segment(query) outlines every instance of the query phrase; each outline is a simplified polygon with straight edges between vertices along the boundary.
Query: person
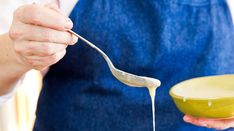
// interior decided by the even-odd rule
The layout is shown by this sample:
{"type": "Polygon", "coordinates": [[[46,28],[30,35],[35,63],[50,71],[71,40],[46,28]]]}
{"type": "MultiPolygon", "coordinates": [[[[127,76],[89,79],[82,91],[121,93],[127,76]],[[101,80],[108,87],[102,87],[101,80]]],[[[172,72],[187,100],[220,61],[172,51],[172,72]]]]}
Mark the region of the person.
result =
{"type": "Polygon", "coordinates": [[[172,130],[179,131],[193,130],[198,131],[211,131],[216,129],[231,130],[234,126],[234,118],[221,120],[202,118],[197,118],[187,115],[183,117],[188,124],[181,119],[183,115],[176,108],[168,94],[169,88],[180,81],[194,77],[230,73],[234,73],[233,39],[234,39],[232,18],[226,1],[210,0],[163,0],[131,1],[85,0],[79,0],[70,14],[70,19],[54,4],[41,5],[37,4],[30,4],[19,7],[14,13],[13,21],[9,32],[0,36],[0,70],[0,95],[4,96],[9,93],[20,78],[28,71],[32,69],[43,70],[50,68],[43,81],[43,87],[38,101],[37,116],[34,127],[34,131],[82,131],[107,130],[120,131],[131,130],[135,131],[152,130],[152,119],[150,98],[146,88],[129,88],[115,79],[111,74],[105,62],[99,54],[67,31],[71,29],[88,39],[106,52],[117,68],[136,74],[159,78],[162,82],[162,86],[158,89],[156,99],[156,130],[168,131],[172,130]]]}

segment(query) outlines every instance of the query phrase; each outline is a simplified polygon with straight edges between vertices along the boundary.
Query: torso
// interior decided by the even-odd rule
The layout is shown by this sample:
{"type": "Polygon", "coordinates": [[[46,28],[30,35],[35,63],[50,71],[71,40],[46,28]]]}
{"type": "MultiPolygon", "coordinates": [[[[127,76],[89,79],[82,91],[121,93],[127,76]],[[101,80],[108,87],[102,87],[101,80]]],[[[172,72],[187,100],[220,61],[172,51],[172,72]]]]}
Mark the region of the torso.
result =
{"type": "MultiPolygon", "coordinates": [[[[194,77],[208,75],[230,73],[234,73],[234,68],[232,68],[234,63],[233,32],[233,25],[225,3],[211,3],[207,0],[209,3],[199,3],[202,5],[187,5],[188,3],[175,2],[150,0],[142,1],[125,1],[117,0],[113,1],[105,0],[80,0],[69,17],[75,22],[73,30],[97,45],[110,57],[116,67],[125,71],[140,75],[158,78],[162,81],[162,85],[158,90],[155,106],[156,106],[156,130],[170,130],[179,131],[193,129],[198,131],[204,129],[186,124],[182,121],[182,115],[176,108],[168,94],[169,88],[176,83],[183,80],[194,77]]],[[[91,130],[114,131],[132,131],[152,130],[152,123],[151,102],[147,89],[141,88],[130,88],[116,80],[111,74],[103,58],[94,50],[80,40],[76,45],[68,48],[66,57],[51,68],[44,80],[44,86],[38,103],[37,118],[34,130],[83,131],[91,130]]]]}

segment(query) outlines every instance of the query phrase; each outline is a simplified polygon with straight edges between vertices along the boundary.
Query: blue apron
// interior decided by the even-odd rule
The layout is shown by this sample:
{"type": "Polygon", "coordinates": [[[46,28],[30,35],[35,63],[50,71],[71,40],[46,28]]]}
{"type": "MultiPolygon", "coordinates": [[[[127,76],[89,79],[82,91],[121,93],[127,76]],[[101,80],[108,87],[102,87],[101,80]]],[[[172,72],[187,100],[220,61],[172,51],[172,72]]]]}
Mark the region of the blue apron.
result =
{"type": "MultiPolygon", "coordinates": [[[[182,119],[183,115],[176,107],[169,95],[168,90],[175,84],[186,79],[195,77],[230,73],[234,73],[234,39],[232,19],[226,2],[222,0],[79,0],[69,17],[74,21],[74,26],[73,30],[97,45],[110,57],[116,67],[125,71],[139,75],[148,76],[160,79],[163,84],[158,89],[155,103],[156,109],[156,131],[213,131],[213,129],[204,128],[185,123],[182,119]]],[[[38,103],[37,114],[34,131],[152,131],[152,118],[150,97],[146,88],[131,88],[121,83],[112,76],[104,59],[93,49],[80,40],[75,46],[68,47],[66,56],[59,62],[51,67],[43,82],[43,86],[38,103]]]]}

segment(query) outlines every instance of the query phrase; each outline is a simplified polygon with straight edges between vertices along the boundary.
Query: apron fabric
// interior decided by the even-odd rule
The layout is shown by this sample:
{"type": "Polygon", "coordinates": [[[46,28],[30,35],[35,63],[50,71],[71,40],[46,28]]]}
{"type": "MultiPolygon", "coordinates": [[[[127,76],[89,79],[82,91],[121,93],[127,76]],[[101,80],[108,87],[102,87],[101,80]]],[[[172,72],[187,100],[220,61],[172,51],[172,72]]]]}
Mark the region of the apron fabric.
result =
{"type": "MultiPolygon", "coordinates": [[[[184,80],[195,77],[204,76],[234,73],[234,42],[233,25],[230,13],[226,2],[221,0],[80,0],[74,8],[70,16],[74,24],[73,30],[92,42],[105,52],[110,58],[115,66],[122,70],[139,75],[152,77],[160,79],[162,84],[157,90],[155,105],[156,111],[156,131],[212,131],[215,129],[209,129],[185,123],[182,119],[183,115],[176,107],[169,95],[169,89],[175,84],[184,80]]],[[[80,40],[76,45],[68,47],[66,56],[56,64],[51,67],[43,82],[43,87],[39,98],[34,131],[152,131],[152,117],[150,97],[146,88],[134,88],[124,85],[113,77],[104,59],[93,49],[80,40]]]]}

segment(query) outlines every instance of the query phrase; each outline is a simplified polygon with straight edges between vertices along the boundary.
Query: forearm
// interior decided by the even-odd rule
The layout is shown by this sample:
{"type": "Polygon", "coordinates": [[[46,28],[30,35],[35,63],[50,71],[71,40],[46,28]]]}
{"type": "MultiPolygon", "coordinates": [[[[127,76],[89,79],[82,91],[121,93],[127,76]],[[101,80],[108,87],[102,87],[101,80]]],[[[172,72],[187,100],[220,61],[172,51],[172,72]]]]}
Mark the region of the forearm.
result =
{"type": "Polygon", "coordinates": [[[22,64],[20,62],[14,50],[13,44],[8,34],[3,34],[5,35],[0,35],[0,96],[5,94],[9,92],[14,84],[21,78],[24,73],[26,73],[29,69],[25,66],[22,64]]]}

